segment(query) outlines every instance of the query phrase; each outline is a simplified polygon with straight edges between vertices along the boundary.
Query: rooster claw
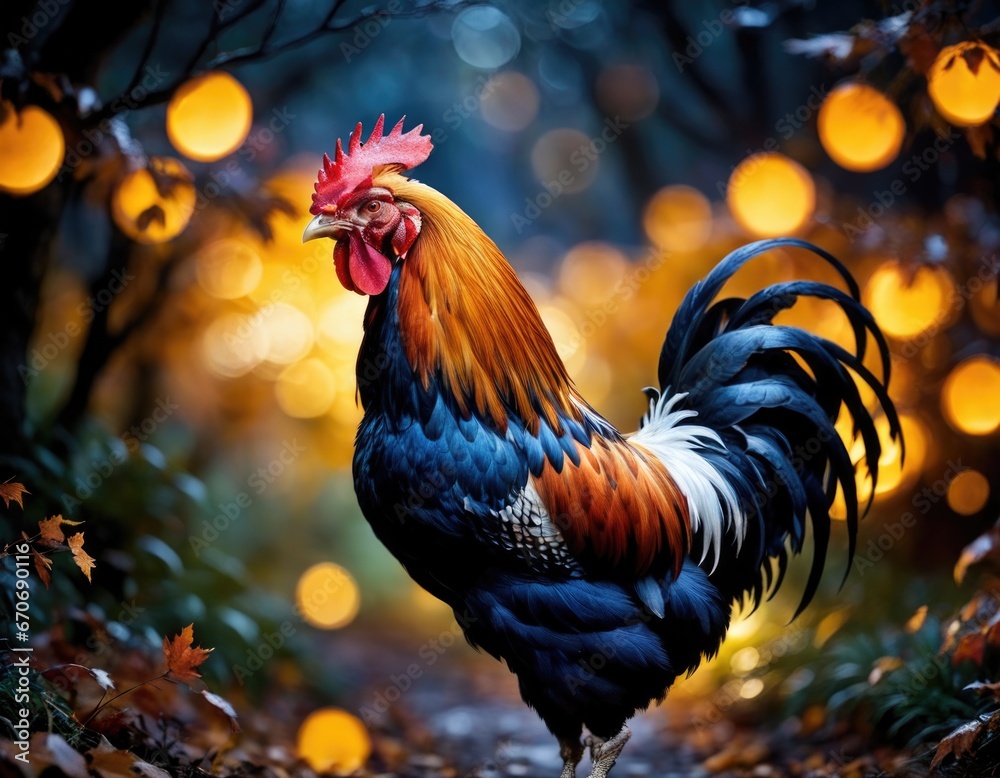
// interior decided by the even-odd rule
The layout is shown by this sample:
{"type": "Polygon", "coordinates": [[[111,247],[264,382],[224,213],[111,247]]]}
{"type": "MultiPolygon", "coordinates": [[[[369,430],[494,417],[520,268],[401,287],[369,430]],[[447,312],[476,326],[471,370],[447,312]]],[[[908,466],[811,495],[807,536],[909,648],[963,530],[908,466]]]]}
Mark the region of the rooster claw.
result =
{"type": "Polygon", "coordinates": [[[612,738],[605,740],[590,734],[584,739],[584,743],[590,750],[593,766],[589,778],[606,778],[631,735],[630,729],[625,724],[619,733],[612,738]]]}

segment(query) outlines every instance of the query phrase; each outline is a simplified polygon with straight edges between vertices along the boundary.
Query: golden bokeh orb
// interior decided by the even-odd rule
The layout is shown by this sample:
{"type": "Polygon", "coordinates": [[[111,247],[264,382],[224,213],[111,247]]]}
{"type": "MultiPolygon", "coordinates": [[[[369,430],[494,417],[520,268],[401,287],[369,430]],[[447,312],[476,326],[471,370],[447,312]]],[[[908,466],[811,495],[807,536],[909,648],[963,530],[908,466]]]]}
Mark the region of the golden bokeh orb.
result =
{"type": "Polygon", "coordinates": [[[942,328],[949,323],[955,286],[949,271],[939,267],[921,266],[911,274],[898,261],[888,261],[880,265],[870,277],[865,287],[864,294],[865,303],[874,313],[881,327],[885,333],[896,338],[913,338],[935,327],[942,328]]]}
{"type": "Polygon", "coordinates": [[[622,252],[613,245],[598,241],[586,241],[576,245],[567,252],[560,265],[558,278],[560,288],[567,295],[587,306],[596,306],[604,302],[614,295],[629,269],[628,261],[622,252]]]}
{"type": "Polygon", "coordinates": [[[168,104],[166,127],[169,140],[178,151],[190,159],[203,162],[215,161],[235,151],[245,140],[252,124],[253,108],[250,96],[241,83],[227,72],[214,71],[189,80],[178,89],[168,104]]]}
{"type": "Polygon", "coordinates": [[[333,707],[317,710],[310,714],[301,725],[297,738],[298,755],[307,762],[311,768],[319,773],[331,773],[339,775],[349,775],[364,766],[371,753],[371,739],[362,722],[356,717],[346,711],[333,707]]]}
{"type": "Polygon", "coordinates": [[[963,515],[972,515],[979,512],[985,506],[990,494],[990,484],[986,477],[980,472],[972,468],[958,473],[949,484],[947,494],[947,501],[950,508],[956,513],[963,515]]]}
{"type": "Polygon", "coordinates": [[[296,587],[296,600],[297,608],[304,620],[312,626],[324,629],[336,629],[347,625],[354,619],[360,609],[360,591],[355,581],[348,571],[339,565],[328,562],[313,565],[301,575],[296,587]]]}
{"type": "Polygon", "coordinates": [[[315,358],[308,358],[291,365],[280,374],[275,385],[275,391],[279,407],[288,415],[295,418],[314,418],[327,412],[333,403],[336,395],[337,387],[333,372],[322,360],[315,358]]]}
{"type": "Polygon", "coordinates": [[[996,432],[1000,424],[1000,361],[985,355],[978,355],[966,359],[954,368],[945,381],[941,395],[942,410],[947,421],[956,430],[971,435],[988,435],[996,432]]]}
{"type": "Polygon", "coordinates": [[[829,93],[818,112],[818,132],[821,143],[833,161],[845,169],[857,172],[868,172],[883,168],[898,157],[904,137],[906,126],[902,114],[896,105],[881,92],[865,84],[850,82],[837,87],[829,93]]]}
{"type": "Polygon", "coordinates": [[[672,185],[659,190],[651,199],[644,212],[643,224],[646,234],[655,245],[669,252],[693,252],[703,247],[710,237],[713,223],[711,203],[702,193],[693,187],[682,185],[672,185]]]}
{"type": "Polygon", "coordinates": [[[260,282],[263,274],[263,265],[260,255],[255,247],[244,241],[234,238],[224,238],[212,242],[200,250],[195,258],[196,276],[201,287],[211,296],[221,299],[236,299],[250,294],[260,282]]]}
{"type": "Polygon", "coordinates": [[[730,177],[727,188],[727,203],[733,216],[744,229],[756,236],[765,237],[794,234],[809,220],[815,210],[816,200],[815,185],[809,173],[799,164],[779,153],[763,152],[748,157],[737,166],[730,177]]]}
{"type": "Polygon", "coordinates": [[[37,106],[29,105],[18,113],[10,102],[2,102],[0,109],[0,190],[16,195],[29,195],[45,187],[55,176],[63,160],[65,152],[65,140],[60,126],[50,114],[37,106]]]}
{"type": "Polygon", "coordinates": [[[960,126],[976,126],[988,122],[993,116],[1000,101],[1000,52],[985,44],[972,41],[965,41],[958,44],[942,48],[927,74],[928,92],[937,111],[951,123],[960,126]]]}
{"type": "Polygon", "coordinates": [[[192,217],[196,202],[196,195],[191,174],[180,161],[169,157],[154,157],[149,159],[149,167],[130,172],[117,184],[112,195],[111,212],[116,225],[133,240],[144,243],[161,243],[172,239],[182,232],[192,217]]]}

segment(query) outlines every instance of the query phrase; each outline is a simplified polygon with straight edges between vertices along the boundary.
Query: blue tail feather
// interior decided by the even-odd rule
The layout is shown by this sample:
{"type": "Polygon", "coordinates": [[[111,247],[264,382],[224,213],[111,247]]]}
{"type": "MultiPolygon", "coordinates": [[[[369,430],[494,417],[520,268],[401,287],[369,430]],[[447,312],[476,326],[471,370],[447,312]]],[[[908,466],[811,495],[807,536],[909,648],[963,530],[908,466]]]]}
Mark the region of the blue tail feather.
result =
{"type": "Polygon", "coordinates": [[[687,393],[682,406],[698,412],[689,422],[716,429],[726,443],[727,452],[707,454],[734,485],[750,517],[743,547],[738,554],[734,543],[710,577],[731,598],[747,592],[757,604],[766,590],[775,591],[783,579],[789,558],[786,547],[796,554],[804,548],[807,521],[812,527],[814,557],[798,611],[806,606],[818,588],[830,539],[830,511],[839,486],[845,498],[850,558],[854,555],[859,513],[854,464],[834,425],[842,408],[846,408],[865,448],[863,460],[875,484],[881,447],[872,412],[865,405],[851,372],[873,390],[894,439],[900,437],[899,420],[887,392],[890,365],[888,344],[871,314],[861,305],[858,285],[844,265],[824,250],[799,239],[785,238],[755,242],[732,252],[701,282],[695,285],[677,311],[661,351],[658,375],[662,392],[687,393]],[[783,247],[808,249],[835,269],[848,291],[819,282],[805,280],[777,283],[743,298],[715,299],[724,285],[742,266],[765,251],[783,247]],[[846,315],[855,338],[853,351],[799,328],[773,324],[774,317],[804,297],[831,301],[846,315]],[[881,380],[863,364],[869,336],[874,340],[881,365],[881,380]]]}

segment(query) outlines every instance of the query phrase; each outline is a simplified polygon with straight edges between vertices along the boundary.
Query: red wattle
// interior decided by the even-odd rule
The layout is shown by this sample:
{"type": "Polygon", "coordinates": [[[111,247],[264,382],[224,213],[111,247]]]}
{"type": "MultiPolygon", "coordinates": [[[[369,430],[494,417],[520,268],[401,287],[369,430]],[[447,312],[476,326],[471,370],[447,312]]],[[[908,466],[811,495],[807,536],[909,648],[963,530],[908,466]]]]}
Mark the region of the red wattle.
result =
{"type": "MultiPolygon", "coordinates": [[[[352,288],[360,293],[374,296],[380,294],[388,284],[392,269],[392,263],[390,259],[366,243],[359,232],[353,231],[350,236],[350,249],[349,272],[352,288]]],[[[338,247],[344,241],[338,241],[338,247]]]]}
{"type": "Polygon", "coordinates": [[[349,268],[350,248],[348,240],[344,239],[336,240],[334,252],[334,262],[336,271],[338,278],[344,287],[349,291],[356,291],[355,287],[351,279],[349,268]]]}

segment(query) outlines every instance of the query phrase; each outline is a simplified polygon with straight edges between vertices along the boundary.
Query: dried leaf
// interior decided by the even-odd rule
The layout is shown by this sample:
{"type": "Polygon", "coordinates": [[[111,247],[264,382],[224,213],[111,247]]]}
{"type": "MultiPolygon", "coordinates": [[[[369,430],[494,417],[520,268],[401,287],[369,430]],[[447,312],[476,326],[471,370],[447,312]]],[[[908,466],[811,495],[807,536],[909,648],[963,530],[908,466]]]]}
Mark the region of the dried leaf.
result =
{"type": "Polygon", "coordinates": [[[873,667],[869,675],[868,680],[869,685],[873,686],[879,682],[883,676],[903,666],[903,661],[898,657],[886,656],[878,659],[873,663],[873,667]]]}
{"type": "Polygon", "coordinates": [[[96,565],[96,561],[83,550],[84,534],[80,532],[68,538],[67,543],[72,553],[73,560],[90,582],[91,580],[91,571],[96,565]]]}
{"type": "Polygon", "coordinates": [[[51,575],[50,571],[52,567],[52,560],[48,557],[40,553],[33,547],[31,548],[36,572],[47,589],[51,581],[51,575]]]}
{"type": "Polygon", "coordinates": [[[996,553],[1000,548],[1000,527],[995,525],[991,529],[981,535],[964,548],[954,569],[954,577],[957,584],[962,582],[969,567],[996,553]]]}
{"type": "Polygon", "coordinates": [[[785,41],[783,45],[788,54],[803,55],[809,58],[815,58],[824,57],[834,61],[845,61],[850,57],[854,49],[856,40],[853,35],[842,33],[832,33],[814,37],[810,39],[793,39],[785,41]]]}
{"type": "Polygon", "coordinates": [[[190,624],[171,640],[164,638],[163,645],[163,652],[166,660],[168,672],[177,680],[187,683],[202,676],[194,669],[205,662],[213,649],[204,649],[200,647],[192,647],[193,641],[193,624],[190,624]]]}
{"type": "Polygon", "coordinates": [[[154,222],[160,226],[165,226],[166,218],[163,208],[157,204],[153,204],[141,212],[136,219],[136,225],[140,231],[147,231],[154,222]]]}
{"type": "Polygon", "coordinates": [[[102,669],[96,668],[88,668],[89,673],[102,688],[106,690],[111,690],[115,689],[115,685],[108,672],[102,669]]]}
{"type": "Polygon", "coordinates": [[[952,755],[956,760],[960,760],[967,754],[974,752],[976,742],[982,732],[995,730],[1000,720],[1000,711],[982,715],[982,716],[958,727],[943,739],[936,748],[934,757],[931,763],[931,770],[935,769],[947,756],[952,755]]]}
{"type": "Polygon", "coordinates": [[[125,750],[117,749],[102,735],[100,744],[86,753],[91,771],[103,778],[134,778],[139,775],[148,778],[170,778],[169,773],[162,769],[141,760],[134,754],[125,750]]]}
{"type": "Polygon", "coordinates": [[[926,620],[928,609],[927,605],[921,605],[906,623],[904,628],[907,633],[913,634],[919,631],[923,626],[926,620]]]}
{"type": "Polygon", "coordinates": [[[231,727],[233,732],[239,732],[240,728],[237,720],[238,716],[233,706],[221,696],[212,693],[203,689],[200,693],[209,703],[219,709],[229,718],[231,727]]]}
{"type": "Polygon", "coordinates": [[[64,519],[61,514],[38,522],[41,538],[45,542],[50,545],[64,543],[65,537],[60,525],[75,526],[79,525],[83,522],[78,522],[64,519]]]}
{"type": "Polygon", "coordinates": [[[994,683],[976,681],[965,686],[963,690],[973,691],[985,694],[989,694],[995,700],[1000,701],[1000,682],[992,682],[994,683]]]}
{"type": "Polygon", "coordinates": [[[54,733],[37,733],[31,736],[30,744],[31,762],[38,774],[54,772],[48,768],[55,768],[56,772],[69,778],[90,778],[85,758],[73,748],[68,743],[62,736],[54,733]]]}
{"type": "Polygon", "coordinates": [[[978,126],[965,128],[966,140],[975,156],[981,160],[985,160],[988,146],[992,143],[994,135],[992,127],[989,123],[978,126]]]}
{"type": "Polygon", "coordinates": [[[957,666],[963,661],[972,661],[977,667],[982,665],[986,642],[985,635],[977,632],[965,635],[959,639],[958,643],[952,658],[952,665],[957,666]]]}
{"type": "Polygon", "coordinates": [[[0,485],[0,498],[4,499],[5,507],[9,508],[11,501],[16,502],[23,510],[23,494],[30,494],[21,483],[15,482],[10,479],[0,485]]]}

